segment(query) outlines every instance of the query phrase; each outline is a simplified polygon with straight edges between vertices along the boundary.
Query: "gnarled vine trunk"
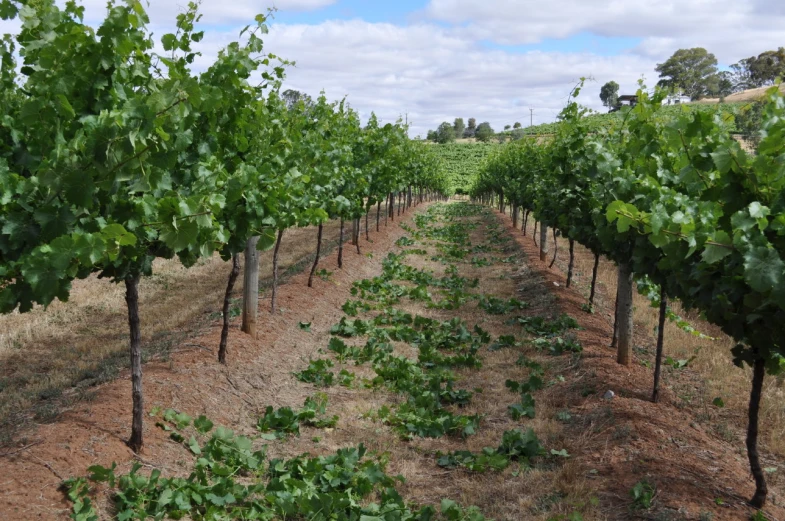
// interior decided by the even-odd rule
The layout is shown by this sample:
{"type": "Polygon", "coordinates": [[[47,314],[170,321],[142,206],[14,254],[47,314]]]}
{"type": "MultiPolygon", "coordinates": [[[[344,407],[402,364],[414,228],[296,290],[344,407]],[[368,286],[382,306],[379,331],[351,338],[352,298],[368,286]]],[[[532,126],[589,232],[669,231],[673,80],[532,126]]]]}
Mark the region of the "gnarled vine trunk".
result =
{"type": "Polygon", "coordinates": [[[557,231],[555,227],[553,228],[554,250],[553,258],[549,266],[550,269],[554,266],[557,256],[558,248],[557,235],[557,231]]]}
{"type": "Polygon", "coordinates": [[[140,276],[135,275],[125,279],[126,293],[125,297],[127,306],[130,338],[129,344],[132,388],[132,425],[131,434],[128,445],[134,453],[140,452],[143,446],[143,405],[141,337],[141,331],[139,313],[139,303],[138,288],[140,276]]]}
{"type": "Polygon", "coordinates": [[[570,238],[569,241],[569,260],[566,287],[570,287],[572,282],[574,266],[574,240],[570,238]]]}
{"type": "Polygon", "coordinates": [[[537,231],[538,223],[535,219],[534,223],[533,238],[533,239],[535,246],[538,246],[537,237],[537,231]]]}
{"type": "Polygon", "coordinates": [[[317,239],[317,245],[315,259],[311,269],[308,281],[308,287],[313,287],[313,280],[320,258],[322,240],[323,230],[323,225],[321,222],[318,226],[317,239]]]}
{"type": "Polygon", "coordinates": [[[656,348],[654,379],[652,397],[652,402],[657,403],[659,402],[659,390],[661,373],[662,359],[664,343],[664,334],[665,322],[667,311],[667,297],[664,290],[664,287],[661,287],[660,296],[659,316],[658,325],[658,332],[656,348]]]}
{"type": "Polygon", "coordinates": [[[356,250],[357,254],[361,254],[360,245],[360,233],[361,223],[360,218],[356,218],[355,220],[355,224],[354,228],[355,234],[354,243],[356,247],[356,250]]]}
{"type": "Polygon", "coordinates": [[[594,253],[594,262],[592,274],[592,279],[590,293],[589,301],[589,305],[590,309],[593,309],[594,301],[596,290],[596,286],[600,256],[599,253],[594,253]]]}
{"type": "Polygon", "coordinates": [[[617,315],[617,363],[628,366],[631,362],[631,356],[633,337],[633,274],[631,267],[628,263],[621,263],[619,266],[618,278],[617,315]]]}
{"type": "Polygon", "coordinates": [[[547,235],[548,229],[544,222],[540,226],[540,245],[539,243],[540,251],[540,259],[543,263],[547,261],[548,248],[548,233],[547,235]]]}
{"type": "Polygon", "coordinates": [[[758,429],[760,405],[765,374],[765,360],[759,357],[756,350],[756,358],[753,367],[753,374],[748,414],[748,424],[746,440],[746,444],[751,471],[756,484],[756,490],[749,503],[756,508],[762,508],[766,501],[768,492],[765,476],[758,453],[758,429]]]}
{"type": "Polygon", "coordinates": [[[232,291],[240,270],[239,254],[234,254],[232,258],[232,267],[229,276],[222,307],[223,321],[218,352],[218,359],[221,364],[226,364],[227,342],[230,323],[230,304],[232,291]]]}
{"type": "Polygon", "coordinates": [[[284,230],[280,229],[278,232],[275,246],[273,254],[273,276],[271,296],[271,314],[276,313],[277,301],[278,277],[278,264],[280,247],[284,230]]]}
{"type": "Polygon", "coordinates": [[[338,242],[338,256],[337,261],[339,269],[342,269],[343,265],[343,257],[344,229],[344,225],[345,225],[343,216],[340,219],[339,244],[338,242]]]}

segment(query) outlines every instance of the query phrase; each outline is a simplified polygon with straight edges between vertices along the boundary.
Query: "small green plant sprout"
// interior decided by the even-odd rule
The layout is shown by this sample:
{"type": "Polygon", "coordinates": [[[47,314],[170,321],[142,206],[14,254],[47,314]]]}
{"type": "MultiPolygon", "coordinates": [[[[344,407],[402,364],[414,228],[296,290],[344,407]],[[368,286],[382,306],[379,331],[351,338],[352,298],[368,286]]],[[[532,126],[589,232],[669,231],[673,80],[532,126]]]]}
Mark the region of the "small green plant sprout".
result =
{"type": "Polygon", "coordinates": [[[333,385],[334,379],[334,374],[329,369],[333,367],[333,362],[328,359],[318,359],[316,360],[311,360],[308,367],[302,371],[293,373],[296,378],[301,382],[310,383],[320,387],[328,387],[333,385]]]}
{"type": "Polygon", "coordinates": [[[322,280],[327,282],[331,280],[333,273],[334,272],[322,268],[316,272],[316,275],[320,277],[322,280]]]}
{"type": "Polygon", "coordinates": [[[566,449],[557,450],[553,449],[552,449],[550,451],[551,456],[556,457],[567,458],[571,457],[566,449]]]}
{"type": "Polygon", "coordinates": [[[310,322],[299,322],[298,327],[302,330],[306,332],[311,332],[311,327],[312,323],[310,322]]]}
{"type": "Polygon", "coordinates": [[[715,397],[712,402],[712,404],[716,407],[720,408],[724,408],[725,407],[725,403],[722,397],[715,397]]]}
{"type": "Polygon", "coordinates": [[[696,359],[696,356],[692,356],[691,358],[687,359],[681,359],[677,360],[670,357],[666,357],[664,364],[671,367],[676,370],[680,370],[686,368],[690,363],[696,359]]]}
{"type": "Polygon", "coordinates": [[[630,495],[633,501],[633,508],[641,510],[647,510],[651,508],[656,495],[656,487],[645,480],[643,480],[636,483],[630,491],[630,495]]]}

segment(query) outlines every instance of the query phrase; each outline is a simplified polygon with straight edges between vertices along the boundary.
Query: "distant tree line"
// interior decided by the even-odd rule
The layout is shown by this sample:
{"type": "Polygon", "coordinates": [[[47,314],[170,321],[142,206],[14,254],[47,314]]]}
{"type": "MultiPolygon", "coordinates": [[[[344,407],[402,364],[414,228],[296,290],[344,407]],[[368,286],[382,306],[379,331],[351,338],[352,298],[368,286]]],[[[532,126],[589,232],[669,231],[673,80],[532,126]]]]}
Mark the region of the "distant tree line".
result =
{"type": "MultiPolygon", "coordinates": [[[[426,139],[440,144],[449,143],[462,138],[474,138],[478,141],[483,142],[489,142],[495,137],[501,140],[506,140],[508,134],[497,134],[491,126],[489,122],[483,122],[478,125],[475,118],[469,118],[466,124],[463,118],[455,118],[453,125],[448,122],[444,122],[435,130],[428,130],[426,139]]],[[[521,123],[517,122],[512,125],[505,125],[505,131],[509,131],[512,128],[516,130],[521,130],[521,123]]]]}
{"type": "MultiPolygon", "coordinates": [[[[686,49],[679,49],[666,61],[657,65],[655,69],[659,74],[658,86],[669,88],[680,92],[694,100],[705,98],[723,98],[740,91],[772,85],[785,77],[785,47],[763,52],[755,56],[745,58],[730,66],[728,70],[720,71],[715,55],[700,47],[686,49]]],[[[619,85],[614,81],[609,81],[601,88],[600,98],[604,105],[610,109],[619,108],[619,85]]]]}

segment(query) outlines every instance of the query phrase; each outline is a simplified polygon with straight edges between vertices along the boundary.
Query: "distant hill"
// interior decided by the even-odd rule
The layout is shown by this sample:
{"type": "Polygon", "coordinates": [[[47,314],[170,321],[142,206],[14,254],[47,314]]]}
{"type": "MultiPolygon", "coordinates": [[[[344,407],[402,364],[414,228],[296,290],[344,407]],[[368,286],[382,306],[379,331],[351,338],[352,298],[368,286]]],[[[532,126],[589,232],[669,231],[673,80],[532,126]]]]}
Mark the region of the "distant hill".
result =
{"type": "MultiPolygon", "coordinates": [[[[747,103],[751,101],[757,101],[763,98],[767,90],[772,87],[763,87],[742,91],[725,97],[724,103],[747,103]]],[[[693,103],[700,104],[715,104],[720,103],[720,98],[704,98],[706,99],[699,100],[693,103]]],[[[781,92],[785,93],[785,84],[781,84],[779,88],[781,92]]]]}

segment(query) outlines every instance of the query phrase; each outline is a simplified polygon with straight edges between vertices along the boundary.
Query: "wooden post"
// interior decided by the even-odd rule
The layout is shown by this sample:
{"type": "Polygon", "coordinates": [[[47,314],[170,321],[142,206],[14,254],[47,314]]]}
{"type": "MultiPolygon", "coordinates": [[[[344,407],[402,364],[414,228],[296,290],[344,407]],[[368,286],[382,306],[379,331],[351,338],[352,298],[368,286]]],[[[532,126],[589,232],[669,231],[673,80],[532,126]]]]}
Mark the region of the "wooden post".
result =
{"type": "Polygon", "coordinates": [[[540,261],[546,262],[549,249],[548,242],[548,228],[543,221],[540,225],[540,261]]]}
{"type": "Polygon", "coordinates": [[[258,236],[248,239],[245,252],[243,299],[242,331],[256,338],[257,334],[258,302],[259,294],[259,253],[256,248],[259,240],[258,236]]]}
{"type": "Polygon", "coordinates": [[[629,263],[621,263],[619,266],[618,277],[618,286],[619,290],[617,298],[618,312],[618,323],[617,327],[618,331],[617,362],[623,365],[630,365],[633,340],[633,274],[629,263]]]}

